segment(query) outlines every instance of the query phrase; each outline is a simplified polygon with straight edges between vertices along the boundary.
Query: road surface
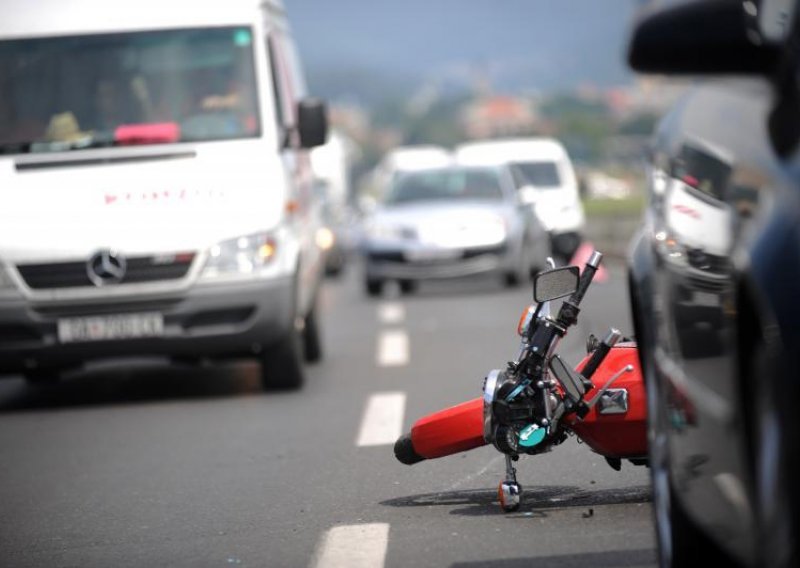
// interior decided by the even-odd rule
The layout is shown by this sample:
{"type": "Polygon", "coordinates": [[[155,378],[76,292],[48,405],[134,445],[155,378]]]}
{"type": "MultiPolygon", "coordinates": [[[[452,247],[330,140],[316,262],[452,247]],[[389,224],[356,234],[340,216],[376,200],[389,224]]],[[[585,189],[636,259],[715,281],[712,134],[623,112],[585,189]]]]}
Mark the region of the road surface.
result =
{"type": "MultiPolygon", "coordinates": [[[[405,466],[394,460],[390,442],[423,414],[478,396],[485,373],[512,358],[518,345],[515,328],[521,310],[531,298],[529,287],[507,290],[491,279],[425,285],[413,296],[399,296],[391,290],[380,300],[365,298],[356,269],[350,268],[341,279],[326,282],[322,299],[325,360],[310,369],[306,387],[297,393],[260,392],[256,364],[241,362],[218,367],[173,367],[150,361],[115,362],[72,375],[53,387],[29,387],[18,378],[0,381],[0,562],[3,566],[349,566],[631,567],[655,565],[649,471],[626,463],[618,474],[603,459],[572,439],[549,454],[520,460],[517,473],[526,493],[520,512],[504,515],[496,504],[496,487],[503,474],[503,456],[487,447],[441,460],[405,466]]],[[[579,325],[562,344],[561,354],[577,363],[588,333],[602,334],[611,324],[631,333],[622,267],[612,265],[610,282],[592,287],[586,298],[579,325]]]]}

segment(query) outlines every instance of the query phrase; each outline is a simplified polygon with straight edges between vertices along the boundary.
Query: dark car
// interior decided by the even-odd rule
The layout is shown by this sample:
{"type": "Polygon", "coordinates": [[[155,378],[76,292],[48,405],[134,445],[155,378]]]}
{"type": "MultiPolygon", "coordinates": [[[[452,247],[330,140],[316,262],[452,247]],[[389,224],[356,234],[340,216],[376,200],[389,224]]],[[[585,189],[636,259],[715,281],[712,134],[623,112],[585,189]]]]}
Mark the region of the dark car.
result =
{"type": "Polygon", "coordinates": [[[650,151],[649,202],[642,227],[631,249],[629,261],[630,294],[648,396],[650,456],[660,562],[662,566],[800,566],[798,466],[800,431],[800,235],[800,96],[797,76],[800,69],[800,32],[794,0],[751,2],[711,0],[670,7],[641,19],[634,32],[629,54],[631,66],[640,72],[708,76],[709,80],[695,86],[659,125],[650,151]]]}

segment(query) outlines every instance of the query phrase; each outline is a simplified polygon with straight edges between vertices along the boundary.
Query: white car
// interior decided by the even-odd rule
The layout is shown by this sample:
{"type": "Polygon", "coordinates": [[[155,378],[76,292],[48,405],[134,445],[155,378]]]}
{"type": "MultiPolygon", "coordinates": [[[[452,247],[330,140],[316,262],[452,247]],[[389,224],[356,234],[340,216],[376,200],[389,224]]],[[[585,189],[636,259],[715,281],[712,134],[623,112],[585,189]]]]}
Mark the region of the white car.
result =
{"type": "Polygon", "coordinates": [[[555,140],[544,138],[529,138],[523,139],[495,140],[463,144],[455,149],[455,161],[464,165],[506,165],[510,167],[516,188],[524,202],[531,204],[550,235],[553,251],[567,258],[571,257],[581,242],[585,226],[585,218],[579,195],[577,181],[572,163],[562,144],[555,140]]]}
{"type": "Polygon", "coordinates": [[[365,290],[370,295],[380,295],[386,280],[398,280],[403,293],[412,291],[419,280],[468,276],[484,273],[497,273],[502,275],[507,285],[514,286],[528,280],[531,273],[544,267],[550,252],[550,244],[546,233],[531,209],[521,202],[514,188],[511,172],[504,166],[477,167],[453,166],[397,174],[388,198],[367,222],[363,247],[365,259],[365,290]]]}
{"type": "Polygon", "coordinates": [[[264,385],[295,389],[303,381],[303,360],[317,360],[321,354],[315,308],[323,258],[315,241],[318,219],[306,149],[324,142],[327,127],[323,103],[305,97],[304,81],[280,0],[174,1],[109,2],[105,0],[10,0],[0,3],[0,213],[0,373],[22,373],[30,380],[53,379],[61,371],[95,359],[152,354],[185,361],[250,356],[262,360],[264,385]]]}

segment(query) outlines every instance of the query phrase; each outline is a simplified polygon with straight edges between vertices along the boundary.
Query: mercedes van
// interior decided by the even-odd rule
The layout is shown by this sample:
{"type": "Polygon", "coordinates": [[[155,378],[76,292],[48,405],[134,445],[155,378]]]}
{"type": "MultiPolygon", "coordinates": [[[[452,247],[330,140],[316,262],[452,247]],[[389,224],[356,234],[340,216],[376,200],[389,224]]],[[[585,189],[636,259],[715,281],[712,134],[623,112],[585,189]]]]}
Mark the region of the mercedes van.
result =
{"type": "Polygon", "coordinates": [[[109,2],[105,0],[11,0],[0,4],[0,373],[22,374],[31,381],[52,380],[62,371],[98,359],[154,355],[185,361],[248,357],[261,359],[265,386],[296,389],[303,381],[303,362],[321,357],[316,305],[323,259],[314,239],[320,216],[313,198],[308,148],[324,143],[327,128],[323,103],[306,97],[304,80],[281,0],[169,1],[109,2]]]}
{"type": "Polygon", "coordinates": [[[494,140],[463,144],[456,149],[455,158],[458,163],[466,165],[490,165],[507,164],[511,168],[517,189],[523,201],[531,204],[550,235],[552,248],[554,252],[567,258],[571,257],[581,242],[585,223],[583,208],[579,196],[577,180],[570,158],[562,144],[554,139],[544,138],[524,138],[520,139],[494,140]]]}

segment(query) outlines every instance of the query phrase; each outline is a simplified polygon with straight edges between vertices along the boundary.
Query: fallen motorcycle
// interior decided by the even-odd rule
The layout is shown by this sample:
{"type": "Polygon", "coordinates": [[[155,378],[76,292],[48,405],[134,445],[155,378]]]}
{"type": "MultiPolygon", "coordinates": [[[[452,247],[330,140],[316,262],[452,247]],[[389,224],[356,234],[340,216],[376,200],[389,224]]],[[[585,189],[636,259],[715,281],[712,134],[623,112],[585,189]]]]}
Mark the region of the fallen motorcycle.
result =
{"type": "Polygon", "coordinates": [[[492,370],[484,379],[483,396],[421,418],[395,443],[394,450],[397,460],[409,465],[428,459],[439,458],[490,444],[506,456],[506,473],[498,488],[498,497],[503,511],[510,512],[519,509],[522,490],[517,481],[514,464],[521,455],[535,455],[547,452],[564,442],[571,435],[575,435],[606,460],[615,469],[619,471],[623,458],[637,465],[647,465],[646,402],[636,345],[613,327],[601,341],[591,336],[587,343],[587,355],[574,370],[556,353],[559,342],[577,322],[581,303],[602,260],[602,254],[595,250],[581,272],[575,265],[540,272],[533,280],[534,303],[527,308],[520,319],[518,331],[523,340],[518,355],[504,370],[492,370]],[[550,315],[551,301],[567,297],[556,315],[550,315]]]}

